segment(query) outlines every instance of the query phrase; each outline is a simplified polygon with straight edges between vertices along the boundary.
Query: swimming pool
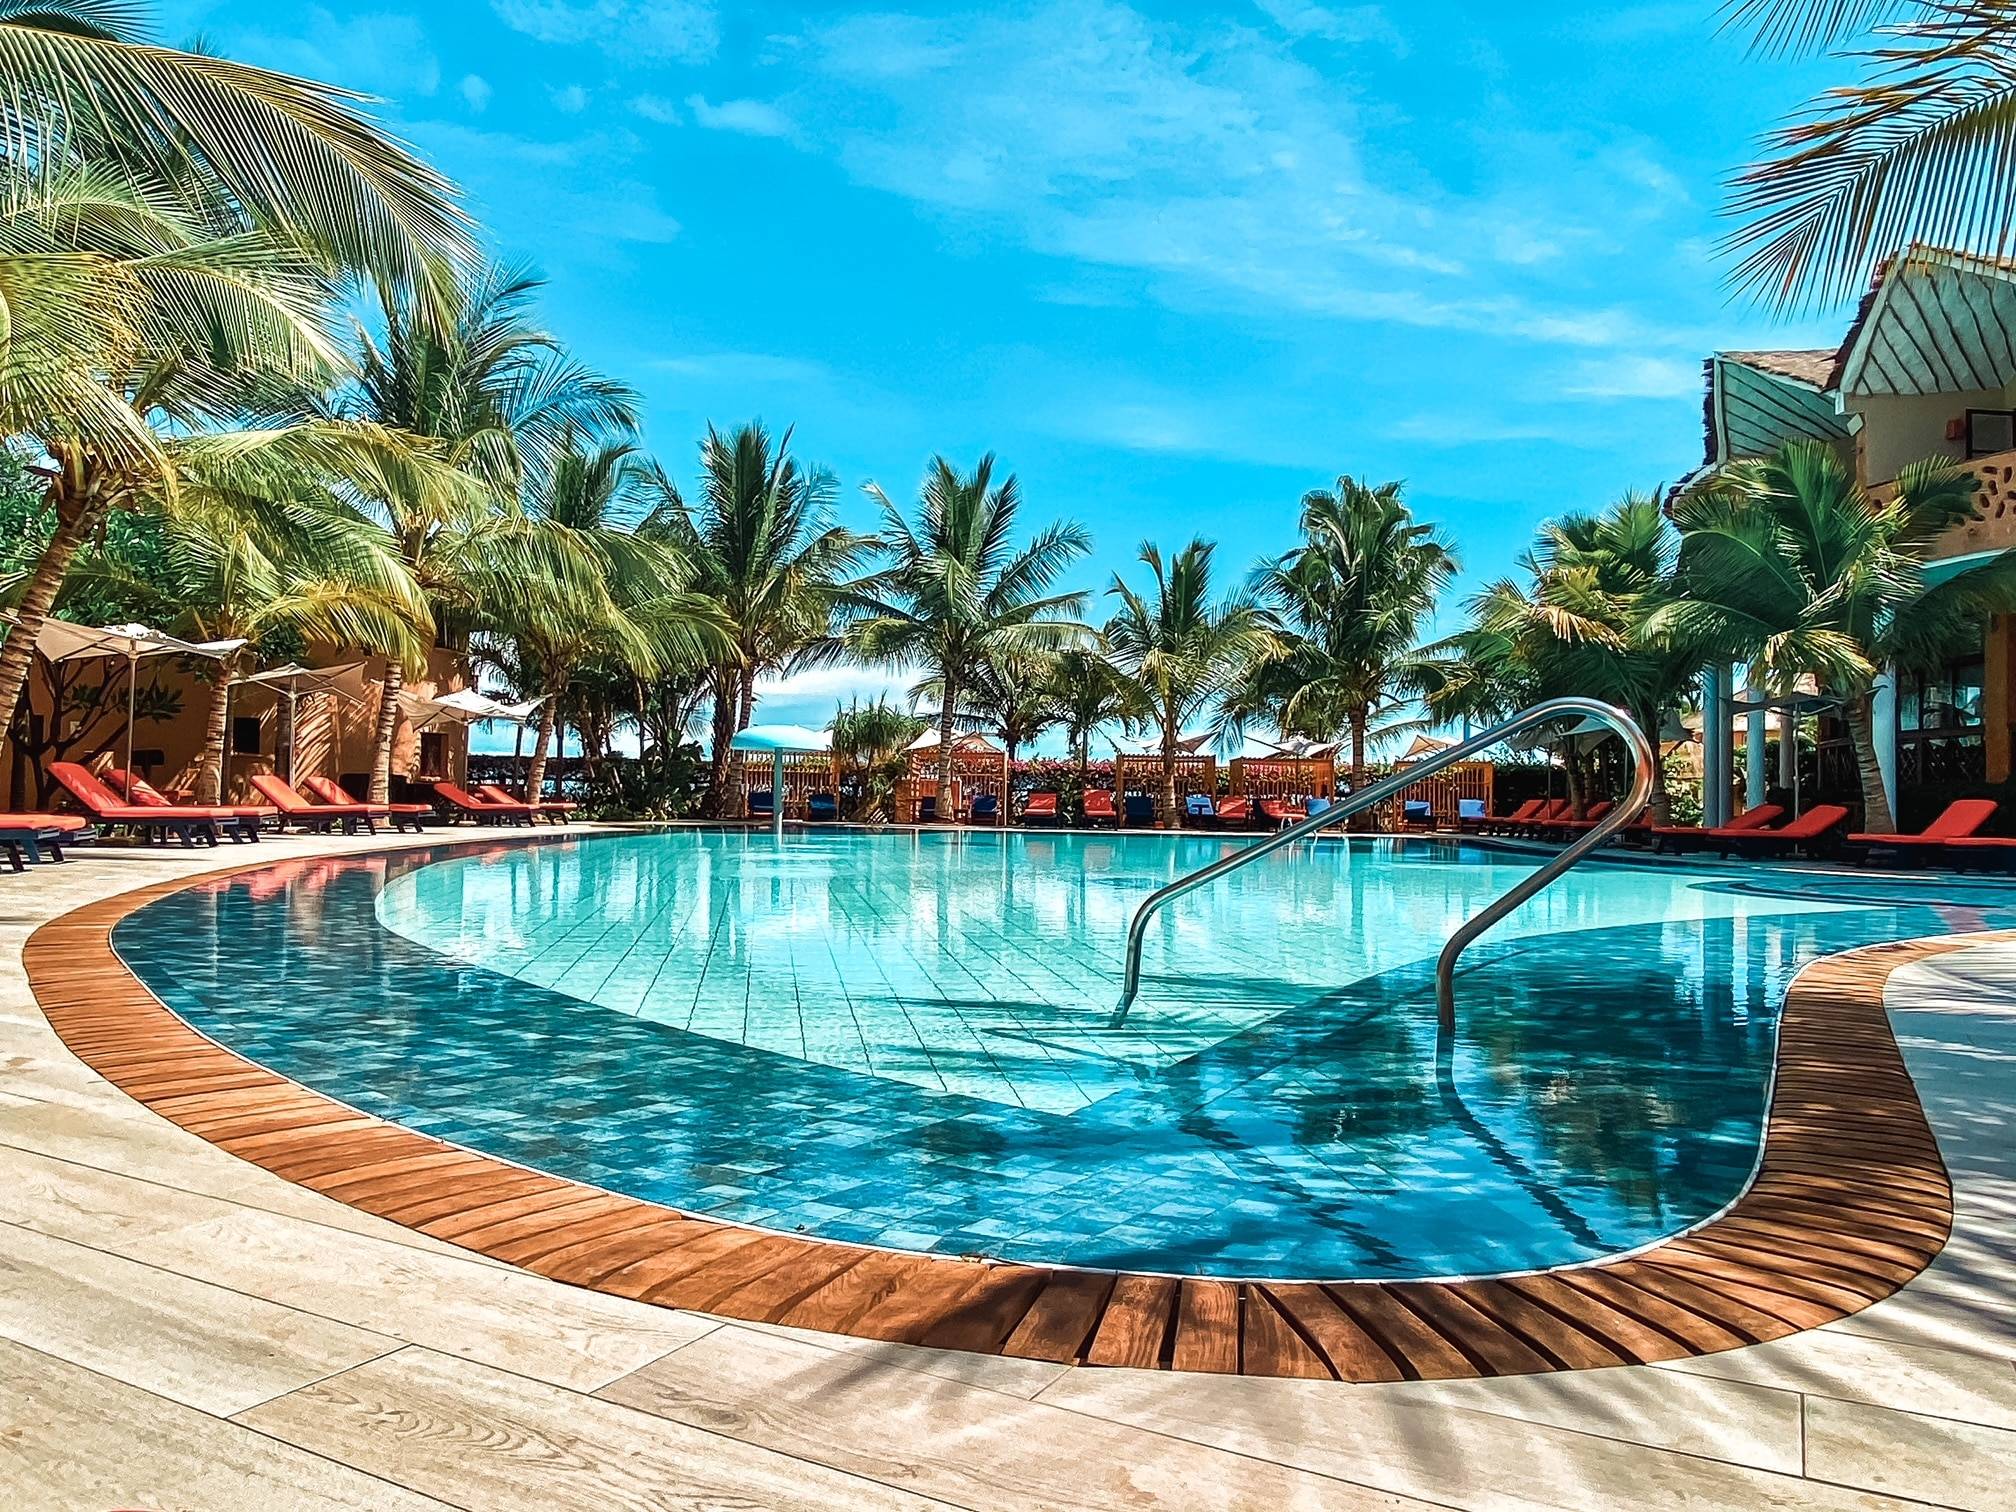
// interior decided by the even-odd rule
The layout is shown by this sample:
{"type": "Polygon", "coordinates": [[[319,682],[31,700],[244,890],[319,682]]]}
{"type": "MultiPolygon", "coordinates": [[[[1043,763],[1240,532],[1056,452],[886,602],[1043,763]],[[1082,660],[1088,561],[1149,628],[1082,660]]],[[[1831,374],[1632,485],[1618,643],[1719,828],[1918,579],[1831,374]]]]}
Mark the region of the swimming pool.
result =
{"type": "Polygon", "coordinates": [[[1518,855],[1450,841],[1326,841],[1280,853],[1170,907],[1150,935],[1145,991],[1123,1028],[1111,1028],[1126,918],[1145,892],[1243,842],[1212,837],[820,832],[789,837],[683,831],[454,847],[284,864],[175,894],[124,920],[113,943],[141,980],[201,1031],[297,1080],[404,1125],[541,1169],[721,1219],[902,1249],[1248,1278],[1428,1277],[1546,1267],[1631,1249],[1704,1219],[1738,1195],[1754,1163],[1781,996],[1795,971],[1821,954],[1878,939],[2016,925],[2016,890],[1997,884],[1600,863],[1583,868],[1518,913],[1465,960],[1456,1045],[1437,1057],[1431,961],[1447,932],[1532,862],[1518,855]]]}

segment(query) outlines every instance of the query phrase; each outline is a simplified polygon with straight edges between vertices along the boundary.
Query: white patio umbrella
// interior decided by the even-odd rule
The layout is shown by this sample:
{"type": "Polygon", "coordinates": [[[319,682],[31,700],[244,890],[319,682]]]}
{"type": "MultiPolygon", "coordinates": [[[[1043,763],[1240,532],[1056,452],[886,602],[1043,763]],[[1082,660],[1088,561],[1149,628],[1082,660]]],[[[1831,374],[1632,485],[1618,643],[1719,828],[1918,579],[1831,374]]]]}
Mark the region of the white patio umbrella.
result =
{"type": "Polygon", "coordinates": [[[36,639],[36,650],[51,663],[98,658],[126,661],[129,674],[128,705],[124,750],[124,770],[132,771],[134,731],[137,709],[137,672],[140,661],[165,656],[182,656],[221,660],[249,643],[242,638],[203,643],[191,643],[138,624],[132,624],[96,629],[50,618],[45,622],[36,639]]]}
{"type": "Polygon", "coordinates": [[[773,757],[772,834],[781,843],[784,824],[784,757],[791,752],[830,752],[833,747],[831,731],[815,731],[792,725],[752,725],[733,737],[730,749],[748,752],[769,752],[773,757]]]}
{"type": "Polygon", "coordinates": [[[267,687],[286,700],[289,732],[287,781],[291,788],[296,783],[295,760],[297,737],[296,708],[299,697],[326,693],[354,702],[359,702],[337,686],[342,678],[364,666],[365,662],[358,661],[325,668],[307,668],[291,662],[244,678],[239,681],[267,687]]]}

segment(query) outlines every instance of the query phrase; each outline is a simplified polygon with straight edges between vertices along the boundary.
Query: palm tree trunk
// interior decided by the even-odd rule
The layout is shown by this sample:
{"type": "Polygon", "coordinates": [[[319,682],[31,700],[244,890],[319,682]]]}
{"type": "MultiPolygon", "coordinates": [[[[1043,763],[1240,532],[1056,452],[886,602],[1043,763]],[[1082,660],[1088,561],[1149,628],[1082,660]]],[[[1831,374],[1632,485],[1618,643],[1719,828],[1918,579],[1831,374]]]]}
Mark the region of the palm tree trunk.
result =
{"type": "Polygon", "coordinates": [[[752,724],[755,697],[754,688],[757,674],[755,665],[752,661],[742,669],[740,675],[738,711],[736,728],[738,732],[747,729],[752,724]]]}
{"type": "Polygon", "coordinates": [[[1584,776],[1578,754],[1570,737],[1563,744],[1563,761],[1567,793],[1570,803],[1570,817],[1578,820],[1582,818],[1586,807],[1584,776]]]}
{"type": "Polygon", "coordinates": [[[940,741],[938,761],[937,816],[941,822],[950,822],[958,817],[948,811],[955,768],[954,737],[957,690],[957,684],[948,669],[941,678],[942,691],[940,725],[940,741]]]}
{"type": "Polygon", "coordinates": [[[527,780],[526,801],[535,803],[541,800],[549,754],[558,721],[558,707],[565,692],[564,680],[551,691],[551,696],[542,704],[539,729],[534,744],[532,758],[527,780]]]}
{"type": "Polygon", "coordinates": [[[0,730],[10,727],[20,703],[33,657],[36,640],[65,581],[71,563],[104,512],[104,504],[91,484],[83,484],[81,498],[73,475],[68,473],[51,483],[46,497],[55,507],[59,524],[31,573],[0,651],[0,730]]]}
{"type": "Polygon", "coordinates": [[[1669,823],[1670,805],[1663,754],[1661,750],[1659,733],[1663,723],[1663,711],[1655,705],[1638,711],[1641,728],[1647,735],[1653,754],[1652,781],[1648,803],[1648,811],[1654,824],[1663,826],[1669,823]]]}
{"type": "Polygon", "coordinates": [[[381,688],[381,704],[375,729],[369,799],[373,803],[389,802],[393,744],[400,716],[398,698],[404,684],[403,666],[395,660],[388,660],[381,688]]]}
{"type": "Polygon", "coordinates": [[[1871,694],[1865,692],[1844,700],[1843,713],[1854,751],[1864,806],[1864,830],[1873,834],[1895,834],[1895,818],[1891,810],[1877,753],[1871,694]]]}
{"type": "Polygon", "coordinates": [[[225,755],[228,729],[228,713],[232,682],[236,672],[237,657],[225,658],[220,664],[217,679],[212,687],[206,721],[204,743],[199,759],[195,785],[195,800],[200,805],[216,805],[223,800],[225,755]]]}
{"type": "Polygon", "coordinates": [[[732,738],[737,731],[734,722],[737,714],[735,669],[731,663],[717,668],[713,676],[712,757],[707,793],[703,805],[703,816],[718,819],[724,814],[732,760],[732,738]]]}
{"type": "Polygon", "coordinates": [[[1176,796],[1176,770],[1179,730],[1174,718],[1164,718],[1161,787],[1161,828],[1175,829],[1182,827],[1176,796]]]}
{"type": "MultiPolygon", "coordinates": [[[[1350,735],[1350,762],[1349,783],[1351,791],[1355,793],[1363,786],[1365,769],[1366,737],[1366,714],[1361,710],[1355,710],[1347,716],[1350,735]]],[[[1366,810],[1347,819],[1347,827],[1353,830],[1368,829],[1376,826],[1376,816],[1366,810]]]]}

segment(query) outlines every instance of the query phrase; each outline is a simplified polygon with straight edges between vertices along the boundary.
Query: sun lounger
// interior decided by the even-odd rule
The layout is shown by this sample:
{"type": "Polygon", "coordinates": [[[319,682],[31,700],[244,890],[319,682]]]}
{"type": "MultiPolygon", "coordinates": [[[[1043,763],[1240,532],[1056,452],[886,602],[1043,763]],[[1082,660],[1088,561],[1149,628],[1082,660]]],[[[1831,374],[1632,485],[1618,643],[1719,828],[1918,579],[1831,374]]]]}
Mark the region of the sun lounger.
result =
{"type": "Polygon", "coordinates": [[[1402,828],[1427,828],[1432,826],[1434,816],[1431,803],[1425,800],[1404,800],[1402,808],[1402,828]]]}
{"type": "Polygon", "coordinates": [[[1307,801],[1306,812],[1309,817],[1317,817],[1335,806],[1333,800],[1320,796],[1311,798],[1307,801]]]}
{"type": "Polygon", "coordinates": [[[1234,795],[1220,800],[1216,805],[1216,820],[1219,828],[1233,828],[1252,825],[1253,817],[1253,807],[1250,798],[1234,795]]]}
{"type": "Polygon", "coordinates": [[[815,792],[809,796],[807,814],[809,823],[832,823],[839,821],[839,808],[837,795],[830,792],[815,792]]]}
{"type": "Polygon", "coordinates": [[[1216,806],[1210,795],[1199,793],[1186,795],[1183,805],[1183,814],[1186,822],[1198,825],[1209,825],[1215,823],[1217,816],[1216,806]]]}
{"type": "Polygon", "coordinates": [[[1604,820],[1615,807],[1614,800],[1601,800],[1588,807],[1581,819],[1563,818],[1554,821],[1550,828],[1562,832],[1580,832],[1593,828],[1604,820]]]}
{"type": "Polygon", "coordinates": [[[1505,820],[1505,833],[1521,836],[1538,836],[1572,815],[1573,801],[1564,797],[1545,801],[1538,810],[1524,818],[1505,820]]]}
{"type": "Polygon", "coordinates": [[[984,793],[975,797],[969,806],[967,818],[969,823],[980,824],[994,824],[999,820],[1000,806],[998,797],[993,794],[984,793]]]}
{"type": "Polygon", "coordinates": [[[1307,816],[1306,808],[1281,798],[1264,798],[1259,801],[1259,810],[1263,818],[1276,829],[1299,822],[1307,816]]]}
{"type": "Polygon", "coordinates": [[[47,851],[49,859],[60,862],[64,859],[63,848],[66,844],[88,843],[92,837],[89,822],[80,816],[42,813],[0,813],[0,850],[4,850],[13,871],[22,872],[29,863],[42,864],[47,851]]]}
{"type": "Polygon", "coordinates": [[[1848,810],[1840,805],[1822,804],[1813,807],[1778,829],[1743,828],[1725,827],[1704,832],[1703,841],[1725,858],[1733,852],[1745,856],[1785,856],[1802,849],[1810,855],[1837,843],[1836,832],[1848,817],[1848,810]]]}
{"type": "Polygon", "coordinates": [[[1533,798],[1524,801],[1514,810],[1508,813],[1487,817],[1479,827],[1485,833],[1508,833],[1509,827],[1521,824],[1537,815],[1548,806],[1549,800],[1542,798],[1533,798]]]}
{"type": "Polygon", "coordinates": [[[274,774],[256,774],[249,779],[253,788],[276,808],[283,830],[291,825],[304,831],[329,834],[339,823],[346,834],[354,834],[360,824],[370,833],[375,833],[374,817],[368,806],[356,804],[335,805],[309,802],[274,774]]]}
{"type": "Polygon", "coordinates": [[[1146,794],[1127,794],[1124,798],[1124,824],[1130,827],[1154,827],[1157,820],[1157,806],[1153,797],[1146,794]]]}
{"type": "Polygon", "coordinates": [[[302,786],[318,800],[325,804],[338,806],[357,805],[366,808],[374,819],[389,819],[396,829],[409,829],[415,833],[422,832],[425,820],[437,817],[434,806],[422,803],[378,803],[356,799],[332,778],[325,776],[310,776],[303,779],[302,786]]]}
{"type": "MultiPolygon", "coordinates": [[[[775,808],[775,790],[757,789],[748,792],[746,802],[748,817],[752,819],[768,819],[773,816],[775,808]]],[[[537,812],[528,805],[524,805],[536,818],[537,812]]]]}
{"type": "Polygon", "coordinates": [[[80,763],[53,762],[48,765],[49,774],[98,824],[126,830],[131,836],[145,840],[177,838],[186,848],[199,843],[216,846],[222,832],[232,833],[234,840],[242,838],[242,826],[235,810],[178,808],[128,803],[80,763]]]}
{"type": "Polygon", "coordinates": [[[1996,801],[1985,799],[1963,799],[1950,803],[1943,812],[1917,834],[1852,833],[1846,838],[1850,845],[1863,847],[1865,862],[1881,851],[1919,859],[1947,855],[1955,841],[1972,838],[1993,816],[1999,806],[1996,801]]]}
{"type": "Polygon", "coordinates": [[[1060,823],[1059,794],[1054,791],[1043,791],[1029,794],[1022,805],[1021,822],[1026,825],[1056,826],[1060,823]]]}
{"type": "Polygon", "coordinates": [[[1459,798],[1458,803],[1457,828],[1462,832],[1480,832],[1488,821],[1485,801],[1481,799],[1459,798]]]}
{"type": "Polygon", "coordinates": [[[498,785],[484,783],[476,788],[476,796],[486,801],[505,803],[527,802],[539,815],[554,823],[565,823],[579,806],[573,801],[548,799],[520,800],[498,785]]]}
{"type": "Polygon", "coordinates": [[[102,775],[105,783],[132,804],[147,807],[182,809],[205,807],[228,812],[235,817],[238,828],[233,837],[257,842],[263,820],[275,817],[275,810],[264,804],[246,805],[228,803],[200,806],[172,799],[143,779],[120,768],[107,768],[102,775]]]}
{"type": "Polygon", "coordinates": [[[1108,790],[1088,790],[1083,796],[1083,815],[1085,823],[1092,828],[1102,825],[1118,826],[1119,814],[1115,806],[1113,793],[1108,790]]]}
{"type": "MultiPolygon", "coordinates": [[[[466,815],[480,824],[532,824],[537,816],[537,811],[525,803],[498,803],[479,799],[456,784],[445,780],[434,782],[434,792],[448,803],[451,809],[460,815],[466,815]]],[[[756,795],[751,793],[752,810],[756,795]]]]}
{"type": "MultiPolygon", "coordinates": [[[[1699,848],[1705,836],[1714,833],[1699,826],[1653,825],[1652,830],[1655,851],[1663,853],[1669,849],[1678,852],[1699,848]]],[[[1781,805],[1767,803],[1751,807],[1733,819],[1722,831],[1760,829],[1776,821],[1785,812],[1781,805]]]]}

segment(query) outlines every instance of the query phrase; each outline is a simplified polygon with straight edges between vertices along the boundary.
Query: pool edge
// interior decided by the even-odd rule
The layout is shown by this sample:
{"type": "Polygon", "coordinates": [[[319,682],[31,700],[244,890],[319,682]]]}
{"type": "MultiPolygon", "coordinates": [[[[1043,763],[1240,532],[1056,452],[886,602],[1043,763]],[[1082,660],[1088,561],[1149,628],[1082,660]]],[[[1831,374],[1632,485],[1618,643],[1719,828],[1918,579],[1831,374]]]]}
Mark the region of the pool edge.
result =
{"type": "Polygon", "coordinates": [[[1632,1254],[1529,1275],[1447,1282],[1271,1283],[1167,1276],[920,1255],[725,1224],[524,1168],[390,1123],[288,1080],[211,1041],[158,1002],[112,951],[110,933],[126,916],[164,896],[273,864],[252,861],[102,899],[42,925],[23,947],[29,985],[51,1026],[77,1058],[152,1111],[223,1150],[358,1209],[562,1282],[669,1307],[882,1340],[1070,1363],[1367,1381],[1458,1378],[1659,1362],[1763,1342],[1851,1315],[1905,1286],[1945,1245],[1954,1218],[1951,1182],[1884,1011],[1883,986],[1898,967],[2016,932],[1950,936],[1862,947],[1812,963],[1788,990],[1757,1176],[1732,1205],[1704,1224],[1632,1254]]]}

